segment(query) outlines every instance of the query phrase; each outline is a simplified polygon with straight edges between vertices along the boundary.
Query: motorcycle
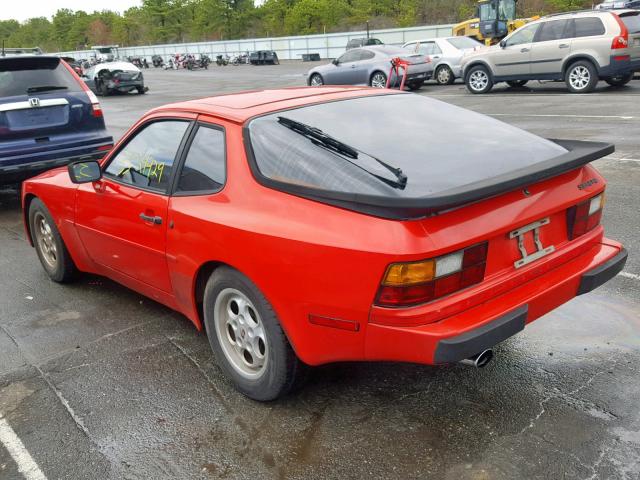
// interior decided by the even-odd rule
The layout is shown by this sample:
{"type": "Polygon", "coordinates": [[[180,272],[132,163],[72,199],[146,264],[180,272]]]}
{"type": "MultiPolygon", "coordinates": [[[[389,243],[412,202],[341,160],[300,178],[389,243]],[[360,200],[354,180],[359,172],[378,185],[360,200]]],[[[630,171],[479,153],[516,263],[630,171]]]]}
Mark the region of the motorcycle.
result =
{"type": "Polygon", "coordinates": [[[247,64],[249,64],[249,56],[248,51],[247,53],[235,56],[232,61],[232,64],[235,66],[247,64]]]}
{"type": "Polygon", "coordinates": [[[229,63],[229,58],[226,54],[225,56],[221,55],[217,55],[216,58],[216,64],[219,66],[227,66],[229,63]]]}

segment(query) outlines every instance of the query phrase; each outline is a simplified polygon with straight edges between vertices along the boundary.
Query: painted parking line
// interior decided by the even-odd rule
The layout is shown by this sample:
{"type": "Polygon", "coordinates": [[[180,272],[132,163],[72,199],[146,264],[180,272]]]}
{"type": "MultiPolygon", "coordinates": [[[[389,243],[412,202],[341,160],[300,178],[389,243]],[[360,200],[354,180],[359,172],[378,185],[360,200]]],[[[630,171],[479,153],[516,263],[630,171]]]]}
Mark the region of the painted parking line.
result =
{"type": "Polygon", "coordinates": [[[603,115],[586,115],[564,114],[536,114],[514,113],[496,113],[494,114],[490,113],[486,114],[491,116],[514,117],[521,117],[544,118],[583,118],[600,119],[633,120],[639,117],[629,116],[603,115]]]}
{"type": "Polygon", "coordinates": [[[639,281],[640,281],[640,275],[626,272],[621,272],[617,275],[624,277],[625,278],[633,279],[639,281]]]}
{"type": "Polygon", "coordinates": [[[0,443],[2,443],[18,466],[18,471],[23,475],[26,480],[47,480],[45,476],[31,456],[15,432],[0,414],[0,443]]]}

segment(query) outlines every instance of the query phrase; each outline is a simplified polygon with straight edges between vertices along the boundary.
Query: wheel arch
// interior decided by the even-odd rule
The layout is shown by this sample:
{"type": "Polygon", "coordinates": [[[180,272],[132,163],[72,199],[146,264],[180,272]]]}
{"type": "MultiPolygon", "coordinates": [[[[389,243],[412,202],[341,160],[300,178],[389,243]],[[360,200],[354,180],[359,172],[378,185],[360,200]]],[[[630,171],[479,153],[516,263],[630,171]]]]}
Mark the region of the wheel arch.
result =
{"type": "Polygon", "coordinates": [[[34,247],[33,236],[32,237],[31,226],[29,220],[29,211],[31,203],[34,199],[39,198],[33,193],[28,193],[24,196],[22,214],[23,218],[23,222],[25,226],[25,230],[27,235],[27,239],[32,248],[34,247]]]}
{"type": "Polygon", "coordinates": [[[486,61],[482,60],[475,60],[464,67],[462,78],[463,77],[465,84],[467,81],[467,77],[472,68],[478,66],[482,66],[486,68],[489,75],[492,81],[494,80],[494,75],[492,70],[490,66],[486,61]]]}
{"type": "Polygon", "coordinates": [[[576,54],[565,59],[562,65],[562,78],[564,79],[568,70],[570,66],[576,62],[581,61],[587,61],[591,63],[599,74],[600,73],[600,69],[599,65],[597,61],[592,55],[586,54],[580,53],[582,54],[576,54]]]}
{"type": "Polygon", "coordinates": [[[322,74],[320,72],[316,71],[312,71],[308,76],[307,81],[307,85],[310,86],[311,86],[311,80],[314,75],[319,75],[322,80],[324,85],[324,78],[322,74]]]}

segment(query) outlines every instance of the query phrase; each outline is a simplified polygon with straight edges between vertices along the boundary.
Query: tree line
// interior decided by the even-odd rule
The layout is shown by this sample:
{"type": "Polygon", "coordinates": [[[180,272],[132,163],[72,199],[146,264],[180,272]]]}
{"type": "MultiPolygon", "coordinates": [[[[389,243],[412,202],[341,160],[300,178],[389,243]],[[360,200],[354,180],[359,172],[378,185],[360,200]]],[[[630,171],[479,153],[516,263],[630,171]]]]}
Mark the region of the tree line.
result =
{"type": "MultiPolygon", "coordinates": [[[[182,42],[282,36],[358,30],[363,30],[366,22],[374,29],[445,23],[454,23],[474,16],[476,0],[267,0],[257,5],[251,0],[143,0],[141,6],[128,9],[122,14],[107,10],[90,12],[61,9],[51,18],[35,17],[23,22],[12,20],[0,21],[0,40],[4,40],[7,47],[27,47],[38,46],[48,52],[83,49],[100,44],[117,44],[127,46],[182,42]]],[[[519,16],[541,15],[553,12],[592,7],[593,0],[519,0],[518,5],[519,16]]]]}

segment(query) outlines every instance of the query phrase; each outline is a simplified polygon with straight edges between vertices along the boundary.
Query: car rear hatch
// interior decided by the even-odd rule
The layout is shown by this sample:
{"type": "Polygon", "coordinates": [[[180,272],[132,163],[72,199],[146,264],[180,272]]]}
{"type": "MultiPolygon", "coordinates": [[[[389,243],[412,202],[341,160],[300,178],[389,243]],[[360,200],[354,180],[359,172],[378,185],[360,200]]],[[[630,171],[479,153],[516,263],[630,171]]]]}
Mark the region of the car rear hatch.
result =
{"type": "Polygon", "coordinates": [[[619,16],[629,32],[628,45],[628,49],[632,65],[640,70],[640,12],[635,11],[621,13],[619,16]]]}
{"type": "Polygon", "coordinates": [[[54,57],[17,57],[0,59],[0,142],[0,163],[19,162],[15,157],[77,147],[94,143],[107,142],[111,140],[105,129],[103,117],[95,117],[93,107],[88,95],[59,59],[54,57]]]}

